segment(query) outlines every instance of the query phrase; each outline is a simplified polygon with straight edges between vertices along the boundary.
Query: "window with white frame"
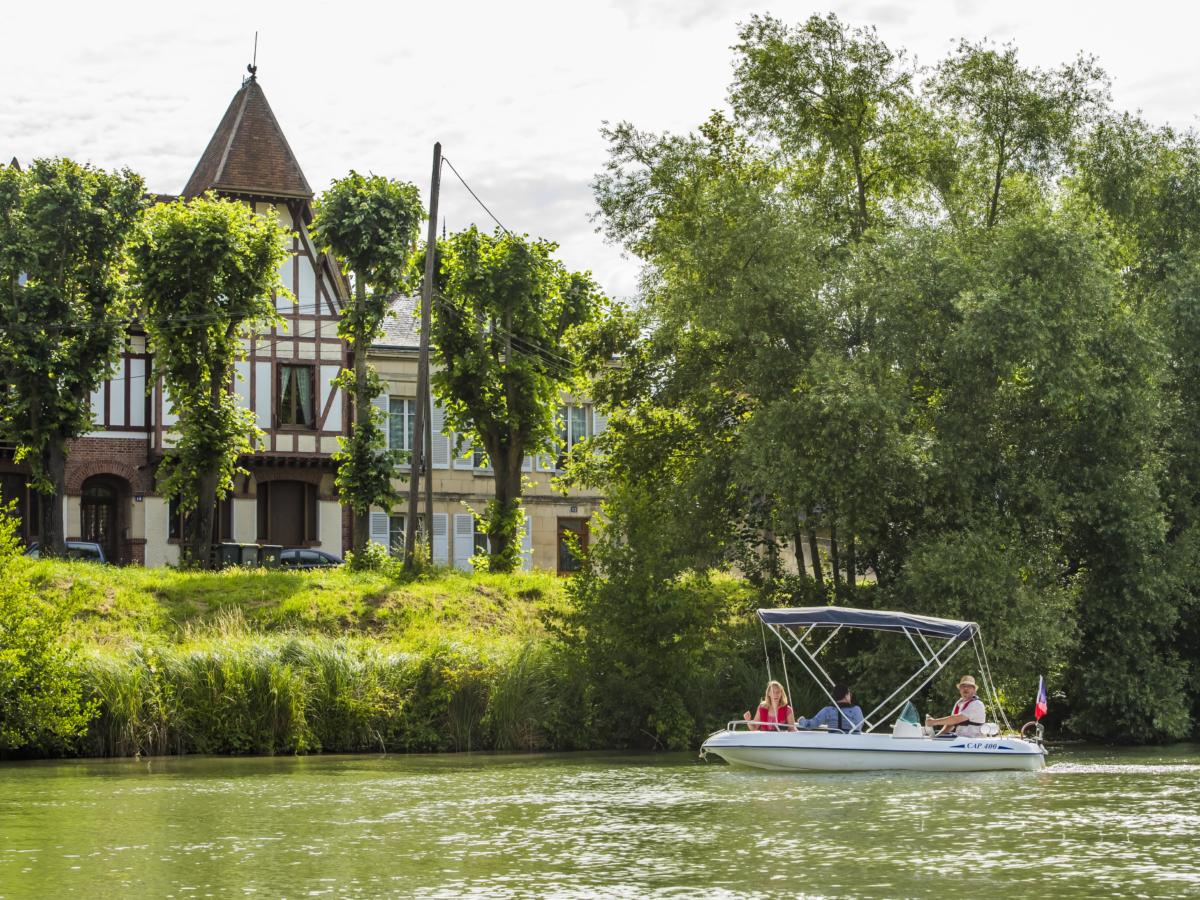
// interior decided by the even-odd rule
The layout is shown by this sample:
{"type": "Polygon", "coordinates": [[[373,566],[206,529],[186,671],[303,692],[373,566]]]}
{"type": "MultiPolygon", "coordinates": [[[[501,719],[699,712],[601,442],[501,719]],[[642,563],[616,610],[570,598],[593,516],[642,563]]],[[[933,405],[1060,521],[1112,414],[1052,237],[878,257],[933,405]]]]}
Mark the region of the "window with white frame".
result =
{"type": "Polygon", "coordinates": [[[392,396],[389,400],[388,431],[390,448],[408,451],[412,450],[415,419],[415,401],[411,398],[404,398],[392,396]]]}
{"type": "Polygon", "coordinates": [[[565,468],[568,455],[574,447],[588,436],[587,431],[590,410],[589,406],[570,404],[565,404],[558,407],[557,421],[560,453],[556,463],[556,468],[560,470],[565,468]]]}
{"type": "Polygon", "coordinates": [[[388,549],[390,554],[394,556],[403,556],[406,538],[405,527],[405,515],[388,515],[388,549]]]}

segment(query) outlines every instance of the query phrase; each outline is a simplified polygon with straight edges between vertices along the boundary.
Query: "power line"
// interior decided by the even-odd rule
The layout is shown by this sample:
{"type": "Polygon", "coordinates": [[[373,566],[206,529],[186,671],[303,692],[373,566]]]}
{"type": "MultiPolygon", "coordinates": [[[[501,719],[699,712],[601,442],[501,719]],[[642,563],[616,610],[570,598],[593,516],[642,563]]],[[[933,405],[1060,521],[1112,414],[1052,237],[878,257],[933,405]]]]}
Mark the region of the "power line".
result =
{"type": "Polygon", "coordinates": [[[491,211],[483,202],[462,176],[457,170],[448,158],[443,155],[442,160],[445,164],[449,166],[458,179],[480,206],[505,233],[511,237],[512,233],[491,211]]]}

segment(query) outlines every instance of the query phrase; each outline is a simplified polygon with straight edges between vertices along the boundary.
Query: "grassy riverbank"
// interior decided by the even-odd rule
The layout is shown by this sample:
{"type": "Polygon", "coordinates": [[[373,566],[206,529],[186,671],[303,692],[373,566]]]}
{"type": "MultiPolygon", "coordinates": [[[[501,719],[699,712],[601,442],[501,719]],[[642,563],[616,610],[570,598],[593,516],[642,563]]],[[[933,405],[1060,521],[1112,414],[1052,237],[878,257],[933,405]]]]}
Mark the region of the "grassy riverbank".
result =
{"type": "MultiPolygon", "coordinates": [[[[208,574],[21,559],[10,560],[45,615],[60,615],[61,643],[69,646],[68,667],[82,685],[87,728],[72,739],[47,738],[8,749],[8,755],[119,755],[181,753],[290,753],[348,751],[539,750],[604,748],[612,742],[589,725],[586,675],[549,625],[570,608],[566,581],[545,573],[518,573],[508,576],[438,571],[410,581],[340,569],[306,572],[235,570],[208,574]]],[[[727,704],[747,689],[730,683],[726,664],[720,690],[697,684],[697,695],[719,720],[727,704]]],[[[729,579],[720,590],[731,599],[740,589],[729,579]]]]}
{"type": "Polygon", "coordinates": [[[504,577],[444,571],[408,583],[342,569],[303,573],[236,570],[208,573],[104,567],[81,563],[42,561],[28,564],[27,580],[40,597],[70,610],[63,638],[74,646],[73,664],[81,674],[91,722],[82,738],[49,751],[95,755],[178,753],[276,753],[367,750],[541,749],[573,746],[570,730],[559,727],[559,688],[565,663],[547,636],[545,621],[566,603],[563,581],[545,573],[523,573],[504,577]]]}

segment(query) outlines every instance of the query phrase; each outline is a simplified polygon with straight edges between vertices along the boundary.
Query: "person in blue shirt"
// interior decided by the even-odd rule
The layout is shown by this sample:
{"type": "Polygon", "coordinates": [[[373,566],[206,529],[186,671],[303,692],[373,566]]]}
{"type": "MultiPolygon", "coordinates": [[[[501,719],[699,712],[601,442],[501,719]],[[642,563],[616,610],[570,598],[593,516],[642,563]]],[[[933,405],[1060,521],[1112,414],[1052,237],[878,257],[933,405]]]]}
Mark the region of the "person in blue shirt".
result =
{"type": "Polygon", "coordinates": [[[846,684],[836,684],[831,695],[836,701],[836,706],[826,706],[811,718],[799,717],[796,724],[801,728],[810,729],[825,727],[831,729],[838,729],[844,732],[859,732],[865,716],[860,707],[853,703],[852,692],[846,684]]]}

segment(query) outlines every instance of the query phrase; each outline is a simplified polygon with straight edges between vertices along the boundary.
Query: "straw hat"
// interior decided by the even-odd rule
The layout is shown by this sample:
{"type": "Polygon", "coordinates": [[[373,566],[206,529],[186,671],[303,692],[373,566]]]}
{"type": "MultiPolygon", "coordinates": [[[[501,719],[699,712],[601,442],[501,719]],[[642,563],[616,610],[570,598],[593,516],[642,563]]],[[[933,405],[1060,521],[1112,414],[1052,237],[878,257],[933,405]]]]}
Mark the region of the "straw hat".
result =
{"type": "Polygon", "coordinates": [[[975,688],[977,688],[975,679],[970,675],[964,675],[957,684],[957,687],[968,686],[975,688]]]}

